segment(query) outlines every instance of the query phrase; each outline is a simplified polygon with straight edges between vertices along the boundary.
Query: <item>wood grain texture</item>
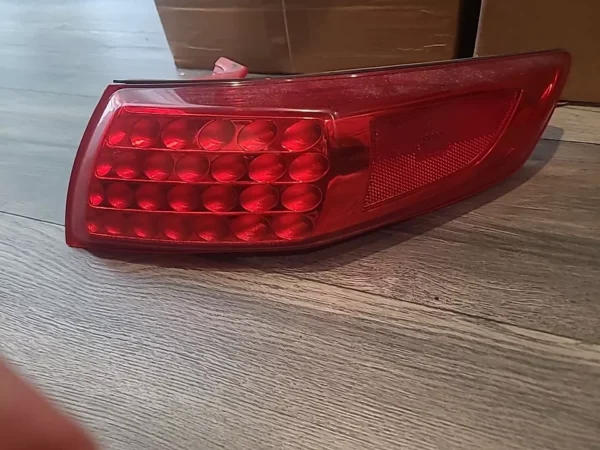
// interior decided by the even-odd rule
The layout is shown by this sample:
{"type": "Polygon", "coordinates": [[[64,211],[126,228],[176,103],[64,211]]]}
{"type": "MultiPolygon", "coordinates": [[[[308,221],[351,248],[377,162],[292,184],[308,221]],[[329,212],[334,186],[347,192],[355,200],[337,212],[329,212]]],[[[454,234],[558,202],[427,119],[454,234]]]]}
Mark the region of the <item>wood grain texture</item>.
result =
{"type": "Polygon", "coordinates": [[[111,260],[65,247],[62,228],[0,214],[0,263],[4,267],[0,289],[0,344],[2,352],[93,431],[106,450],[260,449],[375,449],[390,448],[449,449],[595,449],[600,438],[600,350],[598,346],[391,299],[276,274],[256,273],[241,265],[223,262],[219,267],[197,258],[135,256],[125,261],[111,260]]]}
{"type": "MultiPolygon", "coordinates": [[[[63,94],[87,95],[97,100],[105,86],[114,79],[133,78],[174,78],[177,74],[153,1],[149,0],[30,0],[26,1],[4,0],[0,5],[0,68],[2,72],[0,87],[63,94]]],[[[70,104],[61,102],[61,106],[68,109],[70,104]]]]}
{"type": "Polygon", "coordinates": [[[598,125],[600,122],[600,107],[576,106],[565,106],[556,109],[550,122],[551,127],[546,130],[543,136],[545,139],[562,140],[577,142],[593,143],[600,144],[600,128],[598,125]]]}

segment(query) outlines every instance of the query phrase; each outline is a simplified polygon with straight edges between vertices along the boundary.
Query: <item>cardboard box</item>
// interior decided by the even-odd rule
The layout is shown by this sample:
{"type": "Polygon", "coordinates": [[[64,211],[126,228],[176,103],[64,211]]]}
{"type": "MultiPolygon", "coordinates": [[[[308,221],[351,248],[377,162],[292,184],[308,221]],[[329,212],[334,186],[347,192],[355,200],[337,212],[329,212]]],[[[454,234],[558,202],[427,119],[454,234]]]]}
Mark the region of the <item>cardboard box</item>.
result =
{"type": "Polygon", "coordinates": [[[483,0],[475,52],[477,56],[531,51],[558,48],[563,48],[569,51],[573,57],[570,77],[563,93],[563,99],[573,101],[600,102],[600,0],[578,0],[574,1],[554,0],[483,0]]]}
{"type": "Polygon", "coordinates": [[[449,59],[455,57],[459,19],[460,0],[155,0],[161,21],[177,67],[194,69],[211,69],[215,60],[222,55],[248,66],[251,72],[264,73],[300,73],[449,59]]]}

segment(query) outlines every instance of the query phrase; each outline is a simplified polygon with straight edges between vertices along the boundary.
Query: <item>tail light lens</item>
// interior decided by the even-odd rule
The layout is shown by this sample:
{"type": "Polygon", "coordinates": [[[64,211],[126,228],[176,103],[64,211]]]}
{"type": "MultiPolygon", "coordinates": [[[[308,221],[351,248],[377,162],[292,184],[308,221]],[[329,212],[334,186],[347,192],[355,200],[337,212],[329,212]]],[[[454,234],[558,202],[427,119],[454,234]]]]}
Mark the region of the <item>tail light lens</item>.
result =
{"type": "Polygon", "coordinates": [[[417,216],[483,190],[517,170],[530,155],[556,104],[569,69],[569,55],[558,50],[533,54],[285,78],[110,85],[106,90],[85,132],[73,168],[67,202],[66,233],[68,245],[83,247],[118,247],[144,249],[194,251],[270,250],[309,247],[334,241],[389,223],[417,216]]]}

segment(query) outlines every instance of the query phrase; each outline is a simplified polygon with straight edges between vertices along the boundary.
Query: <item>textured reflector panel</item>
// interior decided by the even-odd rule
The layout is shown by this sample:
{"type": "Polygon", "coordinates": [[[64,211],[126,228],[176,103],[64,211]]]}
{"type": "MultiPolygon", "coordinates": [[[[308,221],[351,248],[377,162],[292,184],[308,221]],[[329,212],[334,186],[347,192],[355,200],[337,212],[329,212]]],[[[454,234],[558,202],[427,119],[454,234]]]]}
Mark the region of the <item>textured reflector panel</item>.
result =
{"type": "Polygon", "coordinates": [[[489,152],[512,115],[520,93],[513,91],[498,91],[484,94],[458,98],[415,109],[404,110],[374,119],[373,130],[372,168],[364,204],[365,209],[371,208],[434,182],[439,181],[468,167],[489,152]]]}

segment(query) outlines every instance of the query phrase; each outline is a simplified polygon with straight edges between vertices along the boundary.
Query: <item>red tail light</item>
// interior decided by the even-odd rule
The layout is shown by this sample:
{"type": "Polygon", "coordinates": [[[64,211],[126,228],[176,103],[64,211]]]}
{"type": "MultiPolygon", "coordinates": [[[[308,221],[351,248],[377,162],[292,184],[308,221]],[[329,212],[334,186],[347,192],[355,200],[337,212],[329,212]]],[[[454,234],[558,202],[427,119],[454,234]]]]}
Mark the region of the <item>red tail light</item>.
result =
{"type": "Polygon", "coordinates": [[[68,245],[84,247],[119,247],[143,249],[197,251],[271,250],[309,247],[331,242],[380,226],[419,215],[469,196],[494,184],[519,168],[532,152],[555,106],[568,73],[569,56],[562,51],[533,54],[286,78],[233,81],[207,81],[111,85],[104,94],[86,130],[72,172],[67,203],[66,232],[68,245]]]}

